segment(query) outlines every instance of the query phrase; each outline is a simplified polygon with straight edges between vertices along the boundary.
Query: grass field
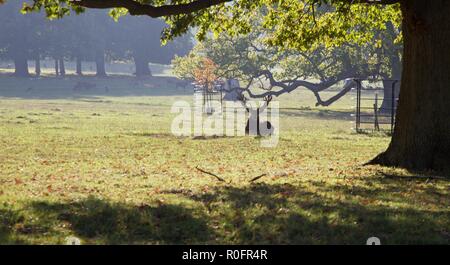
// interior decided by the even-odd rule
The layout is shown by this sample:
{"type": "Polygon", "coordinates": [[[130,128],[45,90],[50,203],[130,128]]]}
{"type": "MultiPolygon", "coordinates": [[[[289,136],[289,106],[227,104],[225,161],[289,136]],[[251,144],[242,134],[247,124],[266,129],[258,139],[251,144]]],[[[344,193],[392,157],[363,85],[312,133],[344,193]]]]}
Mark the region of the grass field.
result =
{"type": "Polygon", "coordinates": [[[362,165],[387,147],[390,138],[383,134],[355,134],[352,130],[350,111],[353,101],[350,94],[330,108],[316,108],[311,94],[306,91],[298,91],[280,98],[280,139],[277,148],[263,148],[255,137],[227,137],[211,138],[175,137],[169,131],[174,114],[170,114],[170,106],[177,100],[191,100],[190,92],[169,83],[162,77],[145,80],[112,77],[107,79],[86,78],[88,82],[96,83],[96,88],[84,91],[73,91],[77,78],[16,79],[9,77],[0,77],[0,244],[64,244],[67,237],[79,237],[84,244],[364,244],[369,237],[378,236],[384,244],[450,244],[450,180],[430,177],[431,173],[414,173],[399,169],[362,165]],[[227,181],[221,182],[199,171],[196,167],[215,173],[227,181]],[[249,180],[262,174],[268,174],[251,184],[249,180]]]}

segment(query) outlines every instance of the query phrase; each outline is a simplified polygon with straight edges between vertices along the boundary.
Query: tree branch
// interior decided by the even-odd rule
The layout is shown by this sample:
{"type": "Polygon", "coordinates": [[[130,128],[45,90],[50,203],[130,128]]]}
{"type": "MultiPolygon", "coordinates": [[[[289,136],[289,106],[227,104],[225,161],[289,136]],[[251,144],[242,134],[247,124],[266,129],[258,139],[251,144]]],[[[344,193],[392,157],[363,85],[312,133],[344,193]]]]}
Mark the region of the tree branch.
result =
{"type": "Polygon", "coordinates": [[[146,15],[155,18],[165,16],[171,16],[191,13],[205,9],[213,6],[222,4],[227,2],[231,2],[233,0],[195,0],[189,3],[179,4],[172,4],[159,6],[155,6],[147,4],[140,3],[133,0],[71,0],[70,2],[71,4],[87,8],[103,9],[116,8],[126,8],[131,15],[146,15]]]}
{"type": "Polygon", "coordinates": [[[325,106],[323,107],[329,106],[338,100],[349,92],[350,92],[352,88],[354,88],[356,84],[353,82],[352,81],[351,85],[346,85],[343,90],[342,90],[338,93],[332,97],[325,101],[322,100],[320,96],[319,92],[313,91],[317,101],[316,106],[325,106]]]}
{"type": "Polygon", "coordinates": [[[196,169],[201,172],[214,177],[219,181],[224,182],[226,181],[222,178],[213,173],[206,171],[202,169],[197,166],[196,169]]]}
{"type": "Polygon", "coordinates": [[[334,85],[340,81],[345,80],[349,78],[356,78],[349,73],[345,72],[332,79],[319,83],[313,83],[308,81],[300,80],[290,80],[278,81],[274,78],[272,73],[268,69],[260,72],[258,76],[264,75],[269,81],[272,88],[277,87],[282,88],[279,90],[270,90],[266,92],[260,94],[256,94],[251,91],[249,85],[244,88],[240,88],[244,91],[246,91],[251,98],[262,98],[272,96],[279,96],[286,93],[289,93],[300,87],[304,87],[311,91],[315,96],[317,101],[315,106],[328,106],[335,102],[348,93],[355,86],[354,82],[350,82],[345,84],[344,88],[338,93],[334,96],[324,101],[320,96],[320,92],[325,90],[334,85]]]}

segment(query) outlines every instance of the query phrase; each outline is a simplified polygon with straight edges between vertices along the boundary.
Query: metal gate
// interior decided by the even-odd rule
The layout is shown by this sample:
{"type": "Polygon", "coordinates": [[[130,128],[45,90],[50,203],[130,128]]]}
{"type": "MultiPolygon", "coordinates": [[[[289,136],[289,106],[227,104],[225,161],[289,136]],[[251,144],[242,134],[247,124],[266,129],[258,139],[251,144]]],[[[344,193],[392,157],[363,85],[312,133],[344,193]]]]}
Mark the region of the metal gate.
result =
{"type": "Polygon", "coordinates": [[[199,85],[193,82],[194,86],[194,100],[201,105],[202,112],[207,114],[211,114],[217,111],[219,111],[213,107],[212,101],[216,101],[220,102],[220,106],[222,106],[223,98],[223,87],[219,84],[214,84],[214,86],[210,88],[210,87],[203,85],[199,85]]]}
{"type": "Polygon", "coordinates": [[[398,85],[399,80],[391,80],[383,79],[385,80],[365,79],[354,79],[356,86],[356,92],[357,96],[356,98],[355,129],[357,133],[361,133],[369,131],[390,131],[392,134],[395,124],[395,117],[398,99],[398,85]],[[391,82],[391,88],[364,86],[363,81],[367,81],[371,83],[382,82],[391,82]],[[387,92],[391,92],[389,93],[385,94],[387,92]]]}

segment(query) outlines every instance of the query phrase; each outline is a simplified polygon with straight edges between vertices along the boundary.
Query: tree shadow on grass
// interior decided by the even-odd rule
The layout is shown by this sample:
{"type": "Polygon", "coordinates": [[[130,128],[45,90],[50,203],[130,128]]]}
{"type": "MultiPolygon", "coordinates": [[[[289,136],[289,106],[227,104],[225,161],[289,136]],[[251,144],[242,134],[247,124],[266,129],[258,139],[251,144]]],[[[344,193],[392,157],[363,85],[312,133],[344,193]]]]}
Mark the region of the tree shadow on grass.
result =
{"type": "Polygon", "coordinates": [[[259,184],[243,188],[231,187],[220,188],[200,196],[191,196],[192,200],[200,201],[214,214],[219,215],[230,235],[230,241],[244,244],[365,244],[368,237],[378,236],[384,244],[446,244],[450,243],[448,228],[450,224],[449,212],[444,210],[425,210],[412,207],[399,207],[395,205],[390,205],[390,198],[385,198],[381,192],[374,194],[360,195],[357,202],[349,190],[339,189],[332,185],[327,185],[318,182],[309,184],[308,188],[286,184],[273,185],[259,184]],[[219,207],[225,203],[229,207],[219,207]]]}
{"type": "Polygon", "coordinates": [[[149,206],[148,205],[136,206],[118,203],[112,203],[94,198],[90,198],[84,201],[73,203],[58,203],[38,202],[32,203],[31,207],[34,211],[47,216],[54,216],[59,222],[67,222],[74,235],[83,239],[88,243],[122,244],[126,243],[137,244],[194,244],[208,241],[212,237],[212,233],[208,227],[203,216],[194,216],[193,210],[177,205],[171,205],[149,206]]]}
{"type": "Polygon", "coordinates": [[[19,223],[20,223],[24,220],[24,216],[18,212],[10,209],[0,209],[0,245],[7,244],[24,244],[24,242],[14,237],[13,230],[13,226],[19,223]]]}
{"type": "Polygon", "coordinates": [[[217,243],[250,244],[365,244],[369,237],[375,236],[381,239],[382,244],[450,244],[450,202],[441,189],[432,185],[423,187],[407,185],[404,180],[397,180],[372,177],[357,185],[335,184],[318,181],[311,181],[292,184],[267,184],[263,183],[240,186],[223,185],[214,187],[203,193],[194,193],[188,190],[175,190],[170,193],[193,201],[192,208],[176,204],[161,204],[157,206],[114,203],[94,198],[90,198],[78,202],[56,203],[43,201],[33,202],[24,207],[24,212],[0,209],[0,242],[21,243],[13,237],[18,234],[36,238],[46,233],[64,239],[68,232],[61,233],[59,227],[64,223],[72,235],[82,238],[84,243],[126,244],[194,244],[217,243]],[[29,223],[27,212],[39,217],[39,223],[29,223]],[[412,197],[411,188],[417,189],[412,197]]]}

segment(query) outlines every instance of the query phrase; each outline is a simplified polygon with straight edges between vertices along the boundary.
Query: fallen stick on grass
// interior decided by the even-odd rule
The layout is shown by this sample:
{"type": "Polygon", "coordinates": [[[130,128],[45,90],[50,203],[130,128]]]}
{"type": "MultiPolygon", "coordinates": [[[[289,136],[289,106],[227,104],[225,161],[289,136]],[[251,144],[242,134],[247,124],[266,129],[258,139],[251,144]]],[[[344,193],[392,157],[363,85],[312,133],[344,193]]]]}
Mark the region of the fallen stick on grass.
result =
{"type": "Polygon", "coordinates": [[[225,182],[225,180],[224,179],[220,177],[215,174],[208,172],[202,169],[197,166],[196,169],[201,172],[209,175],[215,177],[218,181],[225,182]]]}
{"type": "Polygon", "coordinates": [[[253,182],[267,175],[268,174],[263,174],[261,175],[260,175],[250,180],[249,182],[253,182]]]}

